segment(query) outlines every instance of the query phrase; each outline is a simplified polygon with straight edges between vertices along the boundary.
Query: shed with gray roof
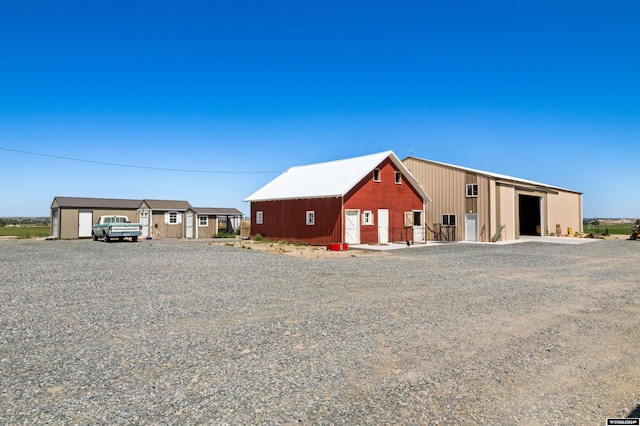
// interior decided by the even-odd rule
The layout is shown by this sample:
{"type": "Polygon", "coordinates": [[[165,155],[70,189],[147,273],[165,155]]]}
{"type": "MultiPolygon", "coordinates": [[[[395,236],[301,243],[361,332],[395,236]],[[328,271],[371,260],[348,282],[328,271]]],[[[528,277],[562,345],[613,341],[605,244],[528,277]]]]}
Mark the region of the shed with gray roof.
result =
{"type": "Polygon", "coordinates": [[[51,236],[56,239],[67,239],[90,238],[93,224],[98,221],[99,216],[110,215],[120,215],[125,216],[132,222],[142,224],[142,238],[209,238],[214,236],[219,232],[220,226],[226,233],[230,228],[232,233],[239,229],[243,214],[238,209],[205,207],[193,208],[188,201],[180,200],[134,199],[121,199],[55,196],[51,206],[51,236]],[[205,222],[207,226],[199,226],[205,222]]]}
{"type": "Polygon", "coordinates": [[[67,239],[90,238],[93,223],[97,222],[98,216],[109,215],[120,215],[127,216],[131,222],[137,222],[138,218],[137,210],[143,200],[76,197],[55,196],[51,206],[51,237],[58,239],[67,239]]]}
{"type": "MultiPolygon", "coordinates": [[[[215,237],[220,234],[235,234],[240,228],[243,215],[240,211],[234,208],[219,208],[197,207],[192,207],[187,211],[187,215],[193,215],[194,230],[190,234],[187,228],[187,234],[196,239],[211,238],[215,237]]],[[[187,221],[191,220],[188,217],[187,221]]]]}

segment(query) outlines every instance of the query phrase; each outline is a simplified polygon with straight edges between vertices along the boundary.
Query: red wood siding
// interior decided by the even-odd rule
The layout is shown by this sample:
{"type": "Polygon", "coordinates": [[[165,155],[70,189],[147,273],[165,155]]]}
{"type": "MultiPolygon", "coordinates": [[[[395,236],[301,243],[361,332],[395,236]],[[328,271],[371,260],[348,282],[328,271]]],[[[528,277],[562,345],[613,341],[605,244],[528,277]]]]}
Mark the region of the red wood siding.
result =
{"type": "Polygon", "coordinates": [[[281,200],[256,202],[251,202],[251,236],[258,234],[270,240],[284,240],[295,243],[302,242],[318,245],[323,245],[342,241],[341,216],[342,198],[322,198],[318,199],[281,200]],[[306,225],[306,211],[315,211],[315,225],[306,225]],[[256,211],[263,211],[263,224],[256,224],[256,211]]]}
{"type": "Polygon", "coordinates": [[[406,237],[404,225],[404,211],[423,210],[423,201],[420,196],[404,177],[399,185],[395,183],[395,172],[399,171],[390,159],[386,159],[379,167],[380,171],[380,182],[373,181],[373,170],[370,176],[366,177],[345,196],[344,209],[359,209],[361,214],[364,210],[372,211],[374,218],[374,225],[363,225],[360,216],[360,243],[367,244],[378,242],[378,209],[387,209],[389,213],[389,241],[403,241],[406,237]]]}
{"type": "Polygon", "coordinates": [[[251,203],[251,236],[255,237],[257,233],[270,240],[286,240],[290,242],[302,242],[319,245],[344,242],[344,210],[372,211],[374,218],[374,225],[360,225],[360,243],[365,244],[378,242],[378,209],[387,209],[389,214],[389,241],[404,241],[407,236],[404,226],[404,212],[409,211],[421,211],[424,207],[422,198],[404,177],[398,185],[395,180],[395,173],[399,170],[388,157],[380,166],[380,181],[373,181],[373,171],[344,196],[344,208],[342,198],[328,198],[264,201],[251,203]],[[315,211],[315,225],[306,225],[306,211],[315,211]],[[256,224],[256,214],[260,210],[264,218],[262,224],[256,224]]]}

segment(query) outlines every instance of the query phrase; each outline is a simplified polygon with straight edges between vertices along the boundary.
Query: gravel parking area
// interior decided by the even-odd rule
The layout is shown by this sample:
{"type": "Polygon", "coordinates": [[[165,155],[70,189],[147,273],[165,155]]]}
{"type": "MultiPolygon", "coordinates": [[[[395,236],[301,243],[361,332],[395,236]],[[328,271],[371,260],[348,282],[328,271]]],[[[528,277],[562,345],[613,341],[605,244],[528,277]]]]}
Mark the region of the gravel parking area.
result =
{"type": "Polygon", "coordinates": [[[164,242],[22,241],[0,241],[0,424],[274,424],[436,424],[604,425],[608,417],[628,417],[640,405],[640,309],[639,298],[640,242],[606,241],[571,246],[536,243],[509,245],[453,244],[333,258],[300,258],[205,242],[164,242]]]}

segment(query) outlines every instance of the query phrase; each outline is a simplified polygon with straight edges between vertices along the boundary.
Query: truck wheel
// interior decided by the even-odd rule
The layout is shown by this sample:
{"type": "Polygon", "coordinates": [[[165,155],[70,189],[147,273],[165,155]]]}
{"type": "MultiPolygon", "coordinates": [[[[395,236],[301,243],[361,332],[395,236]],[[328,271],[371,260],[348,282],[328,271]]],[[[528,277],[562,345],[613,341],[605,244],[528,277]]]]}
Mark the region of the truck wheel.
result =
{"type": "Polygon", "coordinates": [[[97,241],[98,239],[97,235],[92,231],[92,237],[93,241],[97,241]]]}
{"type": "Polygon", "coordinates": [[[137,242],[138,238],[137,236],[133,236],[132,238],[132,242],[137,242]]]}
{"type": "Polygon", "coordinates": [[[111,240],[108,234],[105,234],[104,237],[105,242],[109,242],[107,243],[111,242],[111,240]]]}

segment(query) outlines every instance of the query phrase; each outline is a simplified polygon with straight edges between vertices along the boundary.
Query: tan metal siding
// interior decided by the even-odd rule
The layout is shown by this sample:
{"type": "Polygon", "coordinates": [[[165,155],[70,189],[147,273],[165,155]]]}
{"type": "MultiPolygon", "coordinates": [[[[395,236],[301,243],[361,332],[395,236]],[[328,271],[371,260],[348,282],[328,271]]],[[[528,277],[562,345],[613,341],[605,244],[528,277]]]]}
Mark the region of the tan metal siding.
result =
{"type": "Polygon", "coordinates": [[[562,235],[568,234],[568,228],[571,228],[573,232],[582,232],[582,227],[581,206],[582,202],[580,194],[565,192],[558,192],[558,194],[548,194],[549,212],[549,229],[551,233],[556,233],[556,225],[560,225],[562,235]]]}
{"type": "Polygon", "coordinates": [[[488,183],[489,185],[489,194],[488,203],[489,213],[488,222],[489,226],[488,233],[489,241],[497,231],[498,227],[497,215],[498,209],[497,210],[498,202],[498,196],[496,188],[496,182],[491,178],[488,183]]]}
{"type": "Polygon", "coordinates": [[[561,226],[563,236],[569,227],[575,232],[582,231],[582,194],[574,191],[513,179],[497,178],[490,174],[426,160],[409,157],[402,161],[421,184],[433,201],[427,205],[426,218],[427,223],[433,230],[433,224],[441,222],[443,214],[455,214],[457,221],[457,240],[464,240],[464,215],[470,212],[478,213],[478,241],[490,241],[501,224],[505,227],[501,234],[501,240],[511,240],[519,238],[520,230],[520,194],[540,198],[540,234],[547,235],[556,232],[556,223],[561,226]],[[467,183],[478,183],[478,198],[466,198],[466,187],[467,183]]]}
{"type": "Polygon", "coordinates": [[[490,233],[491,227],[489,222],[490,190],[490,181],[487,177],[438,164],[431,163],[409,158],[402,161],[422,186],[433,202],[427,204],[425,221],[431,230],[429,237],[433,238],[434,224],[442,223],[442,214],[455,214],[457,223],[456,240],[464,240],[465,213],[474,213],[478,215],[478,241],[489,241],[491,237],[490,233]],[[466,186],[470,183],[478,183],[478,197],[466,197],[466,186]]]}
{"type": "Polygon", "coordinates": [[[516,197],[514,188],[509,186],[497,186],[498,204],[497,222],[499,226],[501,225],[505,227],[501,234],[501,240],[512,240],[516,238],[516,220],[515,213],[516,197]]]}
{"type": "MultiPolygon", "coordinates": [[[[491,230],[496,226],[490,222],[491,216],[490,207],[493,202],[491,198],[491,187],[492,179],[487,178],[486,176],[474,175],[479,187],[478,197],[475,197],[476,203],[476,209],[471,212],[478,214],[478,241],[486,242],[490,241],[492,234],[491,230]]],[[[466,187],[465,189],[465,197],[466,195],[466,187]]]]}

